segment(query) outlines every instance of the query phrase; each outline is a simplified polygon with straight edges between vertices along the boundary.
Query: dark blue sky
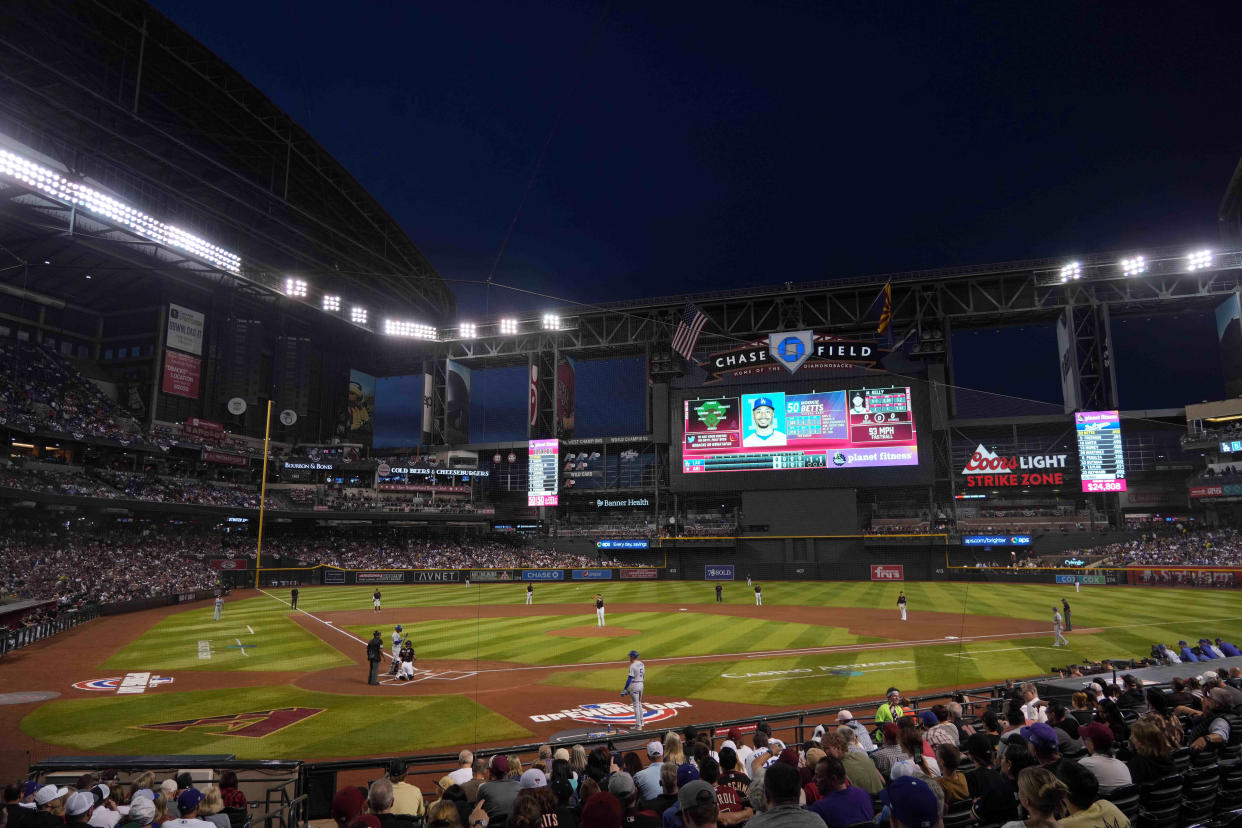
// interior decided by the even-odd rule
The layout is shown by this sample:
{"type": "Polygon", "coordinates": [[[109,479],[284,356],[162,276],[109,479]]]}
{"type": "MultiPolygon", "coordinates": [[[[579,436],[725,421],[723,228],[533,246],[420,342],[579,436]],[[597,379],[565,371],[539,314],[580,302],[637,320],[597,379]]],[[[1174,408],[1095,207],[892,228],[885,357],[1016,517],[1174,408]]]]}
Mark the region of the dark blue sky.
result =
{"type": "MultiPolygon", "coordinates": [[[[361,3],[155,0],[158,7],[238,69],[299,121],[375,194],[448,280],[486,279],[544,147],[547,151],[495,275],[500,282],[582,302],[1039,256],[1216,241],[1216,208],[1242,151],[1242,107],[1236,106],[1242,3],[1175,7],[1165,3],[617,3],[361,3]]],[[[543,300],[455,285],[464,315],[547,306],[543,300]]]]}

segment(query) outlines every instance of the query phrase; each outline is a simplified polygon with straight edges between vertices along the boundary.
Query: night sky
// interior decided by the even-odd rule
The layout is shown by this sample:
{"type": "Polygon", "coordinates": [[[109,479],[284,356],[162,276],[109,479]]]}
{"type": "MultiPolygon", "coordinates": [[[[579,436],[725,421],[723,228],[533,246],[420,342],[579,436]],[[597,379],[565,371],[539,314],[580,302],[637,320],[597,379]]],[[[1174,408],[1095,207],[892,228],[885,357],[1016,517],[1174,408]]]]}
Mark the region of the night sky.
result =
{"type": "Polygon", "coordinates": [[[1242,111],[1235,94],[1241,67],[1242,4],[1092,3],[622,3],[360,3],[155,0],[155,5],[240,71],[301,123],[378,198],[455,289],[464,318],[549,307],[549,300],[467,284],[494,274],[494,281],[568,300],[592,302],[1034,257],[1218,244],[1216,209],[1242,152],[1242,111]]]}

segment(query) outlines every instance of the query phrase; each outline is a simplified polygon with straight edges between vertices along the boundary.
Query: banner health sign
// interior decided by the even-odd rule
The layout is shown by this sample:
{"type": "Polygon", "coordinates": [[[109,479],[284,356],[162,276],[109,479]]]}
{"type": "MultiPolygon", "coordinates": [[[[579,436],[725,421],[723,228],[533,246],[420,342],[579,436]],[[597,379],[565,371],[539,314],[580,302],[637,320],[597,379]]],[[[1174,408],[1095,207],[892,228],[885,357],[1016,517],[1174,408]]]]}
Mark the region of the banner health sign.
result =
{"type": "Polygon", "coordinates": [[[651,546],[649,540],[643,539],[612,539],[597,541],[597,549],[647,549],[651,546]]]}
{"type": "Polygon", "coordinates": [[[726,565],[707,565],[705,568],[705,580],[734,580],[734,565],[730,564],[726,565]]]}
{"type": "Polygon", "coordinates": [[[564,574],[563,570],[555,569],[536,569],[532,570],[522,570],[522,581],[559,581],[564,580],[564,574]]]}
{"type": "Polygon", "coordinates": [[[612,580],[612,569],[574,569],[572,572],[572,580],[612,580]]]}
{"type": "Polygon", "coordinates": [[[1033,538],[1029,535],[1014,535],[1010,536],[994,535],[970,535],[962,537],[962,545],[967,546],[1030,546],[1033,538]]]}

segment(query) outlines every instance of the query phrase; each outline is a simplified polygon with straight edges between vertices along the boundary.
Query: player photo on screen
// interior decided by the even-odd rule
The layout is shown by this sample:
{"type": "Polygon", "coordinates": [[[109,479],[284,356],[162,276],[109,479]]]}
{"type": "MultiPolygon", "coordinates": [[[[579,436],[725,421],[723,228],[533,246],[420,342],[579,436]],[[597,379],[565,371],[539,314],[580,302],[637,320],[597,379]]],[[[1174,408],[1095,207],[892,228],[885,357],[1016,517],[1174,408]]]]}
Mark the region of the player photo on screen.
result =
{"type": "Polygon", "coordinates": [[[743,446],[750,448],[761,448],[785,446],[787,442],[787,433],[785,427],[785,395],[782,391],[774,393],[743,395],[741,399],[743,430],[743,446]]]}

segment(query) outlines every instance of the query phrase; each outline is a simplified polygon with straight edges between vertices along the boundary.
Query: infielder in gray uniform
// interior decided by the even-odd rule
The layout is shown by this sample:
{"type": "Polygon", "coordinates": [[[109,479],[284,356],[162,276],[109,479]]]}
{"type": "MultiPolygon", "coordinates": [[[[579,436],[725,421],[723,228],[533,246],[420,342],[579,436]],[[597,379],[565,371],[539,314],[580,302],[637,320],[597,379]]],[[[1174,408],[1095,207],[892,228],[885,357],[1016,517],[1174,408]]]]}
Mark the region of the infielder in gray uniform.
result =
{"type": "Polygon", "coordinates": [[[214,615],[213,620],[219,621],[222,617],[223,597],[217,594],[214,605],[214,615]]]}
{"type": "Polygon", "coordinates": [[[629,654],[630,663],[625,688],[621,692],[621,696],[630,695],[633,706],[635,719],[635,730],[639,731],[643,730],[643,723],[644,713],[642,703],[645,673],[645,665],[639,659],[639,653],[635,650],[631,650],[629,654]]]}
{"type": "Polygon", "coordinates": [[[1069,643],[1062,633],[1062,616],[1056,607],[1053,607],[1053,620],[1054,642],[1052,646],[1069,646],[1069,643]]]}

